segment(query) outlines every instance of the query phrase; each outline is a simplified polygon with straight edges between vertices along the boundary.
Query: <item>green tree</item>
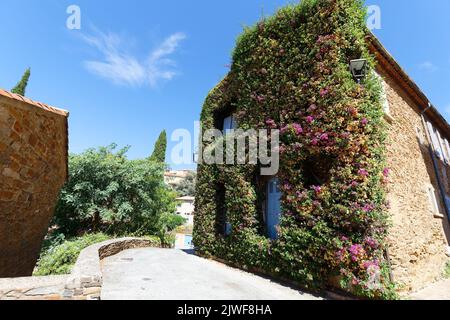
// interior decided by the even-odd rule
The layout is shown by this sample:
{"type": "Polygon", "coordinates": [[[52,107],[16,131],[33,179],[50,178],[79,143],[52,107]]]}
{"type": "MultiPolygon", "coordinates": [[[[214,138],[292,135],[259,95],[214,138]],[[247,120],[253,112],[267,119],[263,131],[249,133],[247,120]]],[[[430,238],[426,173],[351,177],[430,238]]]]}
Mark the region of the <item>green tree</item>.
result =
{"type": "Polygon", "coordinates": [[[173,190],[177,193],[177,195],[181,197],[188,196],[195,196],[196,178],[196,172],[192,172],[187,175],[185,179],[181,180],[181,182],[172,186],[173,190]]]}
{"type": "Polygon", "coordinates": [[[161,163],[165,163],[166,157],[167,139],[167,135],[165,130],[163,130],[158,138],[158,140],[156,141],[153,153],[150,158],[151,161],[153,161],[161,163]]]}
{"type": "Polygon", "coordinates": [[[69,181],[61,192],[56,210],[54,222],[59,232],[64,234],[67,238],[86,233],[99,232],[115,236],[132,234],[137,236],[153,234],[160,234],[160,229],[167,229],[171,231],[173,222],[167,216],[175,215],[175,193],[164,184],[163,175],[165,169],[163,164],[144,160],[127,160],[126,155],[128,147],[115,152],[117,146],[114,144],[107,147],[102,147],[98,149],[91,149],[79,155],[71,155],[69,161],[69,181]],[[163,221],[169,221],[171,225],[167,227],[163,221]]]}
{"type": "Polygon", "coordinates": [[[26,88],[27,87],[31,72],[30,68],[28,68],[25,72],[21,79],[17,84],[11,91],[13,93],[25,96],[26,88]]]}

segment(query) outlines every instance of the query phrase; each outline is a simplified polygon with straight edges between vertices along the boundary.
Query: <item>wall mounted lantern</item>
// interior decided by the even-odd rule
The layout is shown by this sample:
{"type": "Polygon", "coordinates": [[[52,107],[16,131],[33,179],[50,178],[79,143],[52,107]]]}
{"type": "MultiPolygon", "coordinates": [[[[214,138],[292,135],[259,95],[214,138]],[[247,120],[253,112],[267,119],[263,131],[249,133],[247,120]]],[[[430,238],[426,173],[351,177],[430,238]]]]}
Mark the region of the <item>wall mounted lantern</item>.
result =
{"type": "Polygon", "coordinates": [[[366,77],[367,73],[367,67],[368,63],[367,59],[356,59],[350,61],[350,70],[353,76],[358,83],[358,84],[366,77]]]}

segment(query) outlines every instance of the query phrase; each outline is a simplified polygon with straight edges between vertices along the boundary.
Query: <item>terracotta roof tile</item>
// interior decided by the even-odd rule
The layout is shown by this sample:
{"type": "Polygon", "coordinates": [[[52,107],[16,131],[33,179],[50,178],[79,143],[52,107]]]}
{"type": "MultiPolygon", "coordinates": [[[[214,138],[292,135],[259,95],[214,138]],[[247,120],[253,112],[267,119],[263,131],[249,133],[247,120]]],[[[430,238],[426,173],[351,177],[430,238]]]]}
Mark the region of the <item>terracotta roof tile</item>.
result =
{"type": "Polygon", "coordinates": [[[12,99],[20,101],[47,111],[67,117],[68,117],[69,113],[68,111],[54,107],[49,105],[34,101],[26,97],[16,94],[10,92],[2,89],[0,87],[0,96],[3,96],[12,99]]]}

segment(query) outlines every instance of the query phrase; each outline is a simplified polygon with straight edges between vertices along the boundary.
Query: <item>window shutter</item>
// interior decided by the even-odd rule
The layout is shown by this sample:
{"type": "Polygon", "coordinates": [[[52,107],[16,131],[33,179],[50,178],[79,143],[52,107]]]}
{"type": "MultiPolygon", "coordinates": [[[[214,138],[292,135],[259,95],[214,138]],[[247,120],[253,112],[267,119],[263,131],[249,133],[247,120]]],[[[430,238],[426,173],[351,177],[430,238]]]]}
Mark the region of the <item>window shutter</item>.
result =
{"type": "Polygon", "coordinates": [[[438,214],[439,212],[438,202],[437,201],[435,191],[433,187],[431,186],[430,185],[427,189],[430,202],[432,209],[433,214],[438,214]]]}
{"type": "Polygon", "coordinates": [[[226,133],[226,131],[232,129],[232,118],[233,117],[229,116],[224,119],[223,128],[223,129],[226,133]]]}
{"type": "Polygon", "coordinates": [[[430,122],[427,122],[428,129],[432,142],[433,147],[436,154],[442,161],[443,159],[443,154],[439,141],[438,133],[435,128],[434,128],[430,122]]]}

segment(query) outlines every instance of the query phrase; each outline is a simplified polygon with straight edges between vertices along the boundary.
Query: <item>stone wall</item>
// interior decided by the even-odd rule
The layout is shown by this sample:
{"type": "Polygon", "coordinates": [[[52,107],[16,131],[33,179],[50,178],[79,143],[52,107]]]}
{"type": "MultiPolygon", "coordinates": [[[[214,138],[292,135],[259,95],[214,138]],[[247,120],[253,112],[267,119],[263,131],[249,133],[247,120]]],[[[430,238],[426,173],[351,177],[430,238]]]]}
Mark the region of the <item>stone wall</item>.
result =
{"type": "Polygon", "coordinates": [[[132,238],[119,238],[105,241],[91,246],[83,250],[80,254],[74,266],[70,275],[39,277],[31,277],[4,279],[0,279],[0,300],[100,300],[103,281],[102,266],[102,260],[110,256],[115,255],[125,250],[137,248],[160,247],[160,244],[148,239],[132,238]]]}
{"type": "Polygon", "coordinates": [[[446,249],[449,239],[448,221],[442,199],[439,193],[439,189],[426,134],[418,107],[392,79],[383,75],[386,81],[386,92],[389,103],[391,119],[389,126],[388,149],[388,164],[392,171],[390,179],[388,199],[391,205],[391,212],[393,219],[393,225],[390,238],[390,255],[394,280],[401,285],[401,291],[417,290],[434,281],[441,276],[446,262],[446,249]],[[435,214],[427,189],[430,185],[434,187],[439,207],[439,213],[435,214]]]}
{"type": "Polygon", "coordinates": [[[0,90],[0,278],[27,276],[31,275],[39,254],[42,242],[53,214],[58,194],[67,177],[67,147],[68,143],[67,128],[67,112],[44,105],[5,91],[0,90]]]}

